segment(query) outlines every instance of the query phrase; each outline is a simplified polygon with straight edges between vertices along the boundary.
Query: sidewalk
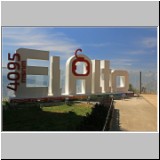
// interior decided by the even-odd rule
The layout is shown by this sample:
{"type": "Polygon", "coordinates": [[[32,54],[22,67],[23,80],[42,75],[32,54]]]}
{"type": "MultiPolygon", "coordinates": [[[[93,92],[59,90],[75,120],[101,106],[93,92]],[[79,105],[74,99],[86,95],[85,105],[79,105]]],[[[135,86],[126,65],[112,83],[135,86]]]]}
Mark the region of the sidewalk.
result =
{"type": "Polygon", "coordinates": [[[156,107],[152,105],[142,97],[134,97],[130,99],[119,100],[115,100],[114,105],[115,109],[113,114],[113,118],[110,131],[141,131],[139,132],[148,131],[157,131],[157,109],[156,107]]]}

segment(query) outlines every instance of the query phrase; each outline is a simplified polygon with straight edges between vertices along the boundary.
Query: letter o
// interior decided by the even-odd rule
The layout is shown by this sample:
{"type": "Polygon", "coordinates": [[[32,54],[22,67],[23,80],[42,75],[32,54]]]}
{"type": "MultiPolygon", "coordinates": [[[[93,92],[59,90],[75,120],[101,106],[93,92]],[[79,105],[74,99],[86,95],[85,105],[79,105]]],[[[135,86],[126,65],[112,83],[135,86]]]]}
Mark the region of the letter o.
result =
{"type": "Polygon", "coordinates": [[[12,80],[16,81],[20,79],[20,74],[17,72],[9,72],[7,75],[8,80],[12,80]],[[11,75],[15,75],[14,79],[12,76],[11,78],[11,75]]]}

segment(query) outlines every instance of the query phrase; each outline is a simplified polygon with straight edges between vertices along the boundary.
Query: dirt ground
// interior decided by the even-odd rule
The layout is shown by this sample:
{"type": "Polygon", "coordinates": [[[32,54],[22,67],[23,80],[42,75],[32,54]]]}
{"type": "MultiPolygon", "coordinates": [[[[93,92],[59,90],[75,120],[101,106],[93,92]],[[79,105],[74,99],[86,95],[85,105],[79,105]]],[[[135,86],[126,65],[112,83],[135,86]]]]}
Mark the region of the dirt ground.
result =
{"type": "Polygon", "coordinates": [[[115,100],[114,105],[115,109],[113,115],[112,124],[111,122],[111,127],[110,131],[133,131],[142,132],[157,131],[157,100],[157,96],[153,95],[142,95],[139,97],[134,97],[129,99],[119,100],[115,100]]]}

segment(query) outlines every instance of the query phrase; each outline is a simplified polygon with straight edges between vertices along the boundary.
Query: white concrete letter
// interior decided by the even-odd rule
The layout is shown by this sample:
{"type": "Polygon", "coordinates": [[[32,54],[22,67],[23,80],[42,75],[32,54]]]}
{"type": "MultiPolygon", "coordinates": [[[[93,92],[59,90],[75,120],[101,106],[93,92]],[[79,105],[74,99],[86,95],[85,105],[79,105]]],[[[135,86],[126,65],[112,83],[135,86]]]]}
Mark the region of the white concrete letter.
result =
{"type": "Polygon", "coordinates": [[[127,92],[129,87],[129,80],[128,73],[127,71],[119,70],[113,70],[111,75],[112,79],[111,77],[112,81],[111,80],[112,85],[112,92],[127,92]],[[117,79],[119,76],[119,87],[117,84],[117,79]]]}
{"type": "Polygon", "coordinates": [[[100,60],[92,60],[92,93],[94,94],[98,94],[102,92],[102,88],[100,86],[100,60]]]}
{"type": "Polygon", "coordinates": [[[105,60],[101,60],[101,81],[102,93],[112,92],[111,91],[111,86],[110,82],[111,78],[110,76],[111,72],[110,65],[110,61],[105,60]]]}
{"type": "MultiPolygon", "coordinates": [[[[75,69],[76,71],[76,64],[80,61],[76,62],[78,60],[76,56],[73,56],[68,59],[66,63],[66,73],[65,90],[65,94],[70,95],[75,95],[77,94],[76,89],[76,80],[84,80],[84,82],[82,86],[81,85],[83,94],[91,94],[91,83],[92,71],[92,67],[91,60],[86,56],[82,54],[79,54],[78,57],[79,58],[81,63],[85,63],[82,59],[86,60],[88,63],[86,66],[86,70],[89,67],[90,69],[90,70],[89,74],[85,76],[81,75],[76,75],[72,72],[75,71],[76,73],[75,69]],[[73,63],[75,62],[77,63],[73,63]],[[88,65],[89,63],[89,66],[88,65]]],[[[84,71],[83,74],[85,74],[84,71]]]]}
{"type": "Polygon", "coordinates": [[[52,96],[59,96],[61,95],[60,82],[60,57],[54,56],[52,57],[50,57],[50,68],[49,77],[50,75],[49,82],[49,94],[47,95],[52,96]]]}
{"type": "Polygon", "coordinates": [[[26,84],[26,79],[27,75],[48,75],[48,67],[43,67],[31,66],[27,66],[27,59],[49,60],[49,52],[47,51],[36,50],[21,48],[15,51],[20,54],[20,58],[21,70],[17,70],[18,73],[19,71],[21,78],[20,83],[18,87],[16,93],[15,91],[16,98],[31,98],[44,97],[48,96],[48,87],[27,87],[26,84]]]}

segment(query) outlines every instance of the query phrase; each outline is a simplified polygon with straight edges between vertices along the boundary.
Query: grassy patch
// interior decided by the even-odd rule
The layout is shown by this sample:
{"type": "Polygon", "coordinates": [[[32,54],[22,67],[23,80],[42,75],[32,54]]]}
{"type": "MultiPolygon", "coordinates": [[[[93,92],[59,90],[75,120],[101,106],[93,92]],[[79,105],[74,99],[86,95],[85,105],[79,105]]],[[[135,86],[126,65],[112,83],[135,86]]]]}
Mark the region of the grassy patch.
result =
{"type": "Polygon", "coordinates": [[[70,106],[64,104],[62,105],[49,107],[33,108],[27,108],[21,109],[9,110],[3,111],[3,131],[76,131],[76,128],[81,122],[87,113],[91,113],[92,110],[91,105],[89,107],[88,105],[79,103],[80,104],[74,104],[70,106]]]}
{"type": "Polygon", "coordinates": [[[77,115],[80,116],[84,116],[87,114],[85,113],[91,112],[91,107],[86,106],[88,105],[82,104],[75,104],[71,106],[65,105],[66,104],[59,106],[47,107],[43,107],[42,110],[46,112],[62,113],[66,113],[73,112],[77,115]]]}

